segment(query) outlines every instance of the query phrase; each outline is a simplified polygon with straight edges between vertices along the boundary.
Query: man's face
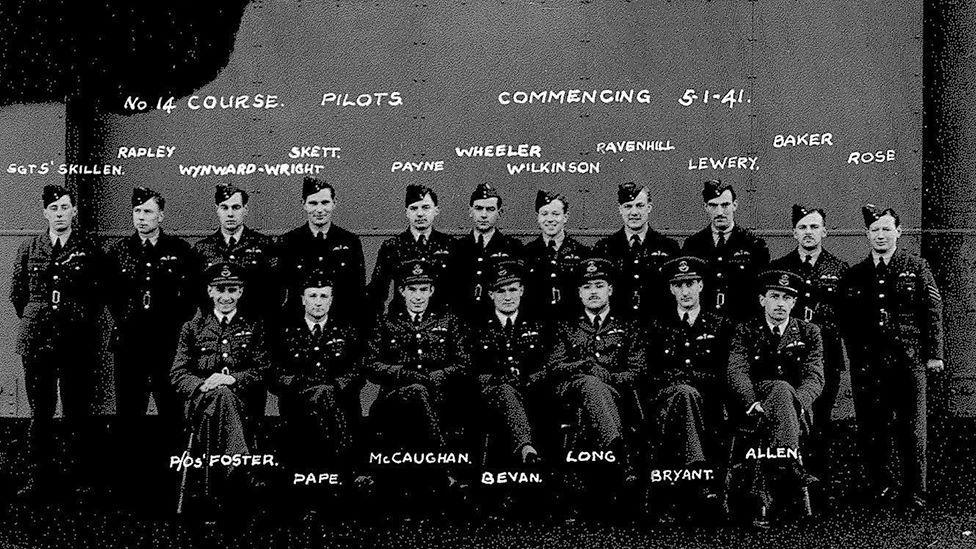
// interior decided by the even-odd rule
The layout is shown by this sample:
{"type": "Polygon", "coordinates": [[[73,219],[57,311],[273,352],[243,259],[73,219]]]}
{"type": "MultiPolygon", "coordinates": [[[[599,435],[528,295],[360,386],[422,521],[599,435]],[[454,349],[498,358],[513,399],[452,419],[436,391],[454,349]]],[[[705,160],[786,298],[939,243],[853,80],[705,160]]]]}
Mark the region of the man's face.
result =
{"type": "Polygon", "coordinates": [[[401,287],[400,292],[410,313],[421,314],[427,310],[430,300],[434,292],[434,286],[429,283],[413,283],[401,287]]]}
{"type": "Polygon", "coordinates": [[[500,210],[498,203],[498,198],[493,197],[491,198],[475,200],[469,209],[469,215],[474,223],[474,228],[480,232],[487,232],[496,226],[499,218],[500,210]]]}
{"type": "Polygon", "coordinates": [[[538,212],[538,224],[542,231],[546,236],[553,237],[561,233],[564,229],[564,227],[568,220],[568,214],[565,210],[565,206],[562,201],[557,199],[541,207],[538,212]]]}
{"type": "Polygon", "coordinates": [[[609,299],[613,292],[613,288],[608,281],[600,279],[593,279],[586,282],[579,287],[579,295],[585,308],[593,313],[597,313],[607,306],[609,299]]]}
{"type": "Polygon", "coordinates": [[[824,220],[819,212],[813,212],[798,220],[794,228],[794,237],[797,241],[800,248],[804,250],[811,251],[818,249],[821,246],[822,240],[826,235],[826,230],[824,226],[824,220]]]}
{"type": "Polygon", "coordinates": [[[305,288],[302,295],[302,302],[306,315],[318,321],[325,317],[330,310],[333,297],[331,285],[322,287],[315,287],[305,288]]]}
{"type": "Polygon", "coordinates": [[[765,312],[767,319],[775,323],[780,323],[788,318],[795,304],[796,300],[795,296],[782,290],[770,289],[760,295],[759,300],[765,312]]]}
{"type": "Polygon", "coordinates": [[[895,248],[898,239],[901,235],[901,228],[896,226],[894,218],[890,214],[886,214],[871,224],[868,228],[866,232],[869,243],[874,251],[880,253],[884,253],[895,248]]]}
{"type": "Polygon", "coordinates": [[[215,310],[223,314],[227,314],[236,310],[240,299],[243,294],[243,286],[239,284],[218,284],[218,285],[208,285],[208,294],[213,301],[215,310]]]}
{"type": "Polygon", "coordinates": [[[704,206],[705,210],[709,217],[711,225],[718,230],[723,231],[731,227],[734,221],[734,214],[737,208],[737,200],[733,199],[731,190],[725,190],[721,195],[706,202],[704,206]]]}
{"type": "Polygon", "coordinates": [[[336,203],[333,199],[331,189],[327,188],[305,197],[304,206],[310,225],[317,227],[323,227],[329,223],[336,203]]]}
{"type": "Polygon", "coordinates": [[[691,279],[687,280],[679,280],[670,284],[670,290],[676,301],[676,304],[683,309],[690,310],[698,306],[700,302],[700,294],[703,288],[703,283],[701,279],[691,279]]]}
{"type": "Polygon", "coordinates": [[[507,315],[515,312],[519,309],[522,296],[524,292],[524,286],[519,282],[513,282],[489,291],[489,295],[493,301],[496,311],[507,315]]]}
{"type": "Polygon", "coordinates": [[[424,231],[431,227],[439,211],[430,195],[428,194],[418,201],[412,203],[406,207],[406,214],[410,226],[419,231],[424,231]]]}
{"type": "Polygon", "coordinates": [[[244,204],[242,194],[239,192],[215,206],[220,226],[225,231],[229,233],[236,232],[240,226],[244,224],[248,209],[244,204]]]}
{"type": "Polygon", "coordinates": [[[623,221],[626,227],[636,231],[640,231],[648,224],[650,212],[652,211],[652,205],[649,200],[647,191],[645,188],[636,196],[634,200],[620,204],[618,208],[623,221]]]}
{"type": "Polygon", "coordinates": [[[50,229],[58,233],[66,231],[70,229],[73,218],[77,213],[77,209],[73,204],[69,195],[65,195],[47,205],[44,210],[44,216],[48,221],[50,229]]]}
{"type": "Polygon", "coordinates": [[[160,208],[155,198],[151,199],[140,205],[134,207],[132,213],[135,230],[141,235],[152,235],[159,227],[161,222],[163,221],[164,213],[160,208]]]}

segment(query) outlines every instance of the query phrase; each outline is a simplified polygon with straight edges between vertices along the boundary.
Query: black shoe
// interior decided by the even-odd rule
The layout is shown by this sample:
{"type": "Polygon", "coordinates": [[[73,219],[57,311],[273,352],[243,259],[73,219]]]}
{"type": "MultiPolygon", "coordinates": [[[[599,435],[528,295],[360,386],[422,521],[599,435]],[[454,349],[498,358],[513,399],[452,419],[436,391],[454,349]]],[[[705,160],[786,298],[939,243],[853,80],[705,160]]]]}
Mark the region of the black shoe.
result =
{"type": "Polygon", "coordinates": [[[919,517],[926,511],[927,504],[924,498],[917,495],[912,495],[905,505],[905,513],[912,517],[919,517]]]}
{"type": "Polygon", "coordinates": [[[806,471],[798,461],[792,461],[790,465],[787,466],[785,473],[786,479],[791,481],[802,487],[808,487],[820,483],[820,479],[806,471]]]}

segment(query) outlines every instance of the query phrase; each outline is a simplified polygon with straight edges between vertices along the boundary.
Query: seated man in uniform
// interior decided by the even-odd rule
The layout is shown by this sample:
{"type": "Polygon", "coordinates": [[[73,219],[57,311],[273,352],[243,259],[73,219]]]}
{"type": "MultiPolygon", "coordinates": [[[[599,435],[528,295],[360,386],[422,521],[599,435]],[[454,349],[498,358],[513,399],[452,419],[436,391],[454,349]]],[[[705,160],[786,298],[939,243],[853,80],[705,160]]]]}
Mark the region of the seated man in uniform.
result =
{"type": "MultiPolygon", "coordinates": [[[[470,364],[467,330],[454,314],[430,306],[435,290],[436,268],[425,260],[408,260],[399,267],[396,279],[402,301],[390,310],[373,330],[363,362],[367,378],[381,387],[369,414],[378,423],[386,449],[437,451],[446,449],[447,439],[443,421],[445,400],[449,390],[465,380],[470,364]]],[[[428,488],[438,491],[432,481],[428,488]]],[[[448,485],[454,478],[447,477],[448,485]]]]}
{"type": "MultiPolygon", "coordinates": [[[[725,318],[702,308],[700,298],[703,287],[703,274],[707,264],[697,257],[687,256],[671,260],[662,266],[662,275],[667,280],[676,305],[673,313],[652,323],[648,339],[649,375],[651,386],[655,448],[652,468],[679,468],[691,470],[715,466],[717,434],[724,420],[725,377],[730,327],[725,318]]],[[[714,495],[708,483],[698,485],[695,494],[704,500],[714,495]]],[[[658,517],[665,521],[672,519],[671,509],[667,509],[658,517]]],[[[667,501],[677,505],[676,498],[670,496],[667,501]]]]}
{"type": "MultiPolygon", "coordinates": [[[[818,482],[817,478],[805,471],[800,460],[799,443],[801,432],[809,432],[812,425],[812,407],[822,390],[824,382],[823,365],[823,345],[820,329],[814,324],[789,316],[803,282],[799,277],[787,271],[770,270],[762,274],[759,301],[763,311],[761,316],[737,325],[730,344],[727,374],[733,401],[733,409],[758,422],[769,454],[786,453],[786,459],[768,459],[783,480],[804,486],[818,482]]],[[[761,458],[762,451],[757,451],[755,458],[761,458]]]]}
{"type": "Polygon", "coordinates": [[[505,260],[493,265],[489,272],[488,294],[494,305],[493,311],[477,324],[471,338],[471,355],[484,411],[483,419],[488,432],[500,432],[509,458],[502,462],[511,462],[512,456],[520,463],[532,463],[538,455],[534,445],[533,430],[526,411],[527,386],[536,384],[542,376],[541,370],[545,353],[542,324],[529,317],[529,313],[520,307],[524,289],[523,283],[524,267],[520,261],[505,260]]]}
{"type": "MultiPolygon", "coordinates": [[[[252,431],[255,418],[263,416],[263,405],[266,388],[263,378],[271,360],[265,343],[262,323],[245,317],[237,307],[244,291],[243,269],[236,264],[220,262],[206,270],[207,290],[213,302],[212,310],[199,312],[182,326],[175,359],[170,374],[170,379],[183,406],[185,417],[192,433],[191,444],[197,454],[214,456],[252,453],[252,431]]],[[[219,468],[211,467],[207,476],[207,494],[213,496],[233,479],[235,486],[254,480],[250,475],[242,475],[233,467],[219,468]]]]}
{"type": "Polygon", "coordinates": [[[582,261],[578,266],[576,274],[579,296],[585,311],[576,319],[561,322],[557,328],[552,348],[547,361],[547,381],[553,384],[556,400],[571,420],[573,430],[569,444],[570,455],[577,451],[613,452],[613,462],[619,464],[625,486],[631,485],[637,480],[630,459],[628,431],[636,430],[643,422],[643,413],[638,394],[640,382],[646,370],[643,336],[635,325],[610,313],[610,298],[613,292],[613,266],[607,259],[593,258],[582,261]]]}
{"type": "Polygon", "coordinates": [[[275,346],[274,385],[279,398],[279,410],[294,436],[296,454],[294,462],[296,472],[310,468],[343,474],[351,473],[354,444],[359,417],[359,392],[362,385],[359,381],[356,331],[350,324],[337,322],[332,311],[334,281],[327,274],[317,270],[306,274],[301,284],[304,315],[286,321],[275,346]]]}

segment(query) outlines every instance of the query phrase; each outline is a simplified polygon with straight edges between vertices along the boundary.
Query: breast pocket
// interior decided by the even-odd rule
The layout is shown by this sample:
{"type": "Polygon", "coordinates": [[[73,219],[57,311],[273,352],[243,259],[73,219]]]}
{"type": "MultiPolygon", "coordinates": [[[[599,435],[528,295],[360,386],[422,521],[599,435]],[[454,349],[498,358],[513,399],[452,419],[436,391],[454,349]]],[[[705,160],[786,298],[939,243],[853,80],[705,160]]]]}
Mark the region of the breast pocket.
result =
{"type": "Polygon", "coordinates": [[[918,300],[917,283],[917,276],[912,272],[899,273],[896,283],[896,294],[901,302],[911,304],[916,304],[918,300]]]}

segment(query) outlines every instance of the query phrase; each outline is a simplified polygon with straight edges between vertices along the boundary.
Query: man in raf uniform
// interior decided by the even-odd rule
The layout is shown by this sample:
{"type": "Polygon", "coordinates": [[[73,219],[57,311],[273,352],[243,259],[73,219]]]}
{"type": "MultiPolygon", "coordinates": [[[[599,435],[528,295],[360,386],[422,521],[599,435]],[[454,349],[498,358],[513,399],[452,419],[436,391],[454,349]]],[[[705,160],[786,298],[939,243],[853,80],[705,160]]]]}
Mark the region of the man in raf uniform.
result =
{"type": "Polygon", "coordinates": [[[357,372],[359,363],[357,333],[351,327],[336,320],[332,312],[334,282],[322,271],[313,271],[305,274],[301,299],[304,311],[303,315],[286,323],[275,346],[274,386],[279,397],[281,415],[287,423],[292,436],[295,471],[310,467],[320,467],[345,474],[351,474],[354,444],[359,423],[359,392],[362,386],[357,372]]]}
{"type": "Polygon", "coordinates": [[[916,512],[925,508],[926,486],[926,371],[939,372],[944,370],[943,353],[942,299],[928,264],[924,259],[909,253],[897,245],[901,232],[899,215],[892,209],[866,205],[862,210],[871,251],[869,256],[852,267],[842,285],[844,330],[850,358],[857,420],[868,468],[869,487],[882,505],[897,504],[895,489],[898,480],[891,475],[897,470],[904,490],[904,502],[909,511],[916,512]],[[901,463],[902,470],[894,468],[897,462],[901,463]]]}
{"type": "MultiPolygon", "coordinates": [[[[672,259],[662,267],[663,278],[668,282],[675,306],[670,315],[661,318],[652,324],[647,342],[649,371],[655,434],[654,468],[666,467],[688,469],[707,468],[716,464],[718,438],[724,427],[724,405],[726,394],[725,375],[728,363],[728,345],[731,330],[727,320],[718,314],[702,309],[700,301],[706,264],[699,258],[689,256],[672,259]]],[[[706,498],[714,494],[710,486],[703,485],[696,495],[706,498]]],[[[661,517],[669,519],[669,511],[661,517]]]]}
{"type": "MultiPolygon", "coordinates": [[[[262,288],[241,303],[241,309],[259,317],[265,322],[274,323],[280,309],[280,295],[276,272],[276,262],[273,252],[273,238],[248,227],[245,223],[248,212],[249,193],[233,184],[218,184],[216,188],[214,198],[219,227],[216,232],[196,242],[193,248],[198,256],[200,274],[220,262],[232,262],[242,267],[244,280],[252,288],[262,288]]],[[[212,307],[211,297],[203,294],[201,308],[205,311],[212,307]]],[[[196,281],[197,287],[205,287],[207,280],[196,281]]]]}
{"type": "Polygon", "coordinates": [[[453,314],[429,307],[435,288],[435,268],[423,260],[410,260],[401,265],[397,278],[397,287],[404,304],[389,311],[381,321],[372,334],[364,361],[368,379],[380,385],[380,393],[373,405],[371,415],[376,414],[382,423],[390,428],[388,434],[402,438],[403,444],[440,449],[445,445],[441,410],[446,390],[452,381],[467,374],[470,364],[467,330],[453,314]]]}
{"type": "Polygon", "coordinates": [[[817,418],[812,417],[813,405],[823,389],[823,345],[820,330],[815,324],[790,316],[803,281],[792,272],[771,270],[761,274],[760,313],[752,319],[738,324],[731,338],[727,371],[727,378],[732,397],[732,414],[758,422],[768,448],[772,451],[796,451],[798,457],[770,460],[782,480],[804,486],[816,483],[818,479],[804,470],[799,453],[800,433],[808,432],[817,418]]]}
{"type": "Polygon", "coordinates": [[[526,310],[537,311],[536,317],[554,325],[556,321],[575,317],[579,306],[573,274],[573,270],[578,263],[589,255],[589,249],[574,238],[567,235],[564,229],[569,217],[568,202],[564,195],[538,190],[535,203],[541,234],[523,247],[523,256],[528,270],[525,282],[525,294],[526,310]]]}
{"type": "Polygon", "coordinates": [[[578,318],[561,322],[556,331],[552,349],[547,361],[547,378],[555,388],[555,397],[573,425],[570,449],[612,450],[621,468],[623,478],[628,485],[636,479],[630,457],[629,431],[634,431],[643,424],[643,414],[639,394],[639,387],[646,373],[646,357],[644,338],[634,323],[620,318],[610,308],[610,298],[613,293],[613,263],[601,257],[583,260],[576,268],[578,291],[584,310],[578,318]]]}
{"type": "Polygon", "coordinates": [[[99,309],[102,262],[100,248],[91,237],[72,227],[72,220],[77,214],[75,196],[62,185],[46,185],[42,191],[43,214],[48,223],[48,230],[21,243],[17,251],[11,283],[10,298],[20,322],[15,351],[22,357],[27,397],[32,413],[28,436],[28,467],[26,479],[17,494],[22,497],[33,496],[36,490],[42,460],[54,455],[53,419],[60,390],[63,417],[75,442],[70,455],[76,459],[86,452],[91,443],[83,439],[90,397],[93,387],[92,381],[97,349],[96,317],[99,309]]]}
{"type": "Polygon", "coordinates": [[[824,344],[824,389],[815,406],[816,432],[811,449],[816,451],[820,469],[826,468],[825,453],[829,441],[832,412],[836,403],[842,378],[849,377],[846,351],[841,338],[839,311],[841,303],[840,284],[850,266],[823,248],[822,241],[826,234],[824,209],[795,205],[792,209],[792,222],[797,248],[771,263],[771,268],[793,272],[804,281],[791,315],[819,325],[824,344]]]}
{"type": "Polygon", "coordinates": [[[530,318],[530,313],[522,308],[524,266],[518,261],[506,260],[494,264],[489,272],[487,292],[494,305],[493,311],[485,315],[474,327],[471,337],[471,356],[474,372],[477,377],[482,406],[485,411],[481,416],[485,427],[489,432],[500,433],[507,458],[501,462],[530,463],[538,456],[534,444],[533,430],[527,410],[531,387],[537,387],[543,375],[543,361],[545,357],[545,341],[542,323],[530,318]]]}
{"type": "MultiPolygon", "coordinates": [[[[447,281],[445,277],[450,264],[453,247],[453,241],[450,236],[435,229],[433,225],[439,212],[437,193],[427,186],[411,184],[407,186],[405,196],[405,211],[408,222],[408,228],[396,236],[386,240],[381,244],[368,289],[371,315],[382,316],[397,269],[406,261],[421,260],[431,265],[433,278],[438,287],[445,291],[447,281]]],[[[403,304],[402,299],[394,289],[394,296],[389,310],[395,310],[401,308],[403,304]]],[[[432,305],[436,307],[447,302],[445,297],[438,295],[433,297],[432,305]]]]}
{"type": "Polygon", "coordinates": [[[107,298],[115,320],[114,342],[117,390],[117,415],[125,422],[123,438],[130,439],[139,434],[140,427],[136,419],[146,414],[150,392],[155,400],[158,415],[175,436],[179,423],[180,413],[169,383],[169,370],[172,365],[180,328],[193,314],[196,294],[191,285],[195,280],[196,263],[190,245],[182,239],[165,233],[161,227],[164,218],[165,200],[157,191],[144,187],[136,187],[132,194],[132,215],[135,233],[111,245],[108,256],[111,295],[107,298]]]}
{"type": "MultiPolygon", "coordinates": [[[[175,357],[170,374],[170,380],[183,406],[185,419],[192,433],[191,444],[196,455],[248,455],[252,453],[253,430],[258,418],[263,417],[266,387],[265,375],[270,363],[270,354],[265,342],[262,321],[250,319],[238,306],[245,289],[244,270],[235,263],[217,263],[206,270],[207,291],[213,301],[210,309],[200,311],[182,327],[175,357]]],[[[208,468],[206,489],[209,496],[227,488],[231,482],[238,485],[251,480],[249,475],[241,475],[236,467],[208,468]]]]}
{"type": "Polygon", "coordinates": [[[753,296],[757,293],[756,279],[769,263],[769,252],[765,242],[753,233],[735,224],[734,215],[738,205],[735,189],[731,184],[718,180],[704,181],[702,195],[705,211],[709,218],[709,226],[685,239],[683,250],[685,254],[702,258],[709,263],[708,275],[705,281],[705,295],[702,303],[705,309],[717,312],[734,320],[746,320],[752,318],[757,312],[753,296]]]}
{"type": "Polygon", "coordinates": [[[450,273],[451,282],[453,286],[455,311],[472,320],[480,318],[491,310],[491,301],[488,296],[486,284],[490,265],[494,262],[518,258],[521,254],[522,245],[518,239],[504,234],[496,227],[502,210],[502,198],[494,187],[488,183],[481,183],[473,191],[469,200],[469,213],[474,225],[470,233],[456,237],[452,261],[454,266],[450,273]]]}
{"type": "Polygon", "coordinates": [[[621,318],[645,322],[667,311],[670,300],[664,291],[659,269],[663,263],[679,254],[680,248],[676,241],[652,229],[649,224],[649,216],[653,207],[647,187],[630,182],[619,185],[617,196],[619,211],[624,224],[620,230],[599,240],[594,247],[593,255],[616,262],[618,275],[614,282],[613,305],[615,314],[621,318]]]}
{"type": "Polygon", "coordinates": [[[306,223],[280,236],[278,252],[288,297],[286,306],[289,313],[302,311],[303,280],[307,273],[316,270],[322,270],[328,273],[334,283],[336,320],[351,323],[357,332],[363,329],[366,321],[363,304],[365,297],[365,264],[361,242],[358,236],[334,223],[331,219],[338,200],[333,185],[326,181],[306,176],[303,182],[302,191],[303,204],[307,217],[306,223]]]}

